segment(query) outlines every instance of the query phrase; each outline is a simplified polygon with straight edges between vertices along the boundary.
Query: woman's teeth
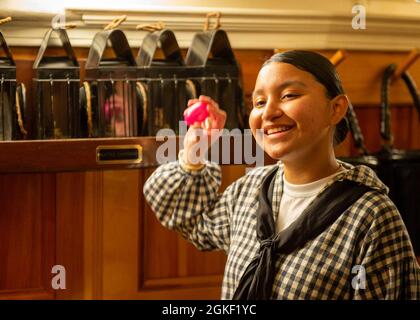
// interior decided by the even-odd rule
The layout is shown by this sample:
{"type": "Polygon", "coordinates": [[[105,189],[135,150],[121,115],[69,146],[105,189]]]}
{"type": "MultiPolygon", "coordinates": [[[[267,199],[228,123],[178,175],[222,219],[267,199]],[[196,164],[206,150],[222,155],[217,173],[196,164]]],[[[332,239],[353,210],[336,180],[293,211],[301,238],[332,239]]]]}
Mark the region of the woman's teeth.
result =
{"type": "Polygon", "coordinates": [[[293,127],[291,126],[280,126],[280,127],[269,129],[267,130],[267,134],[269,135],[274,133],[287,131],[291,129],[293,127]]]}

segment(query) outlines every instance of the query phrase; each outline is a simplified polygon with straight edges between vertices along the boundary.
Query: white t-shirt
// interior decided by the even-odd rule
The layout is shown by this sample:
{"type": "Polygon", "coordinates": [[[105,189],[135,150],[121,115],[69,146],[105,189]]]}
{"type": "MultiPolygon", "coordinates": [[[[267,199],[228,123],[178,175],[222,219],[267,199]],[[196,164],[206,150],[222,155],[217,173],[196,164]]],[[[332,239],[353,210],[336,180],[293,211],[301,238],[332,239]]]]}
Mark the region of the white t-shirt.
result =
{"type": "Polygon", "coordinates": [[[334,178],[338,174],[339,174],[346,169],[340,167],[340,170],[329,176],[307,184],[300,184],[298,185],[289,183],[284,176],[283,179],[284,184],[283,187],[283,192],[280,204],[280,211],[278,214],[276,224],[276,231],[279,232],[285,229],[299,217],[305,209],[328,182],[334,178]]]}

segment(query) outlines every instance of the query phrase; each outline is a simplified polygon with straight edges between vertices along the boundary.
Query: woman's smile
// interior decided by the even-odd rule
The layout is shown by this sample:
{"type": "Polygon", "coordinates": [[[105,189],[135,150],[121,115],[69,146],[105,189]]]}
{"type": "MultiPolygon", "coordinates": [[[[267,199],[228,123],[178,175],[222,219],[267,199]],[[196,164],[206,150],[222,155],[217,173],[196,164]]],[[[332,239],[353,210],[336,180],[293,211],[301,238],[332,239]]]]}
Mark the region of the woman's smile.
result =
{"type": "Polygon", "coordinates": [[[286,138],[292,132],[295,127],[295,125],[275,125],[277,126],[272,126],[268,128],[264,128],[264,138],[272,140],[276,140],[286,138]]]}

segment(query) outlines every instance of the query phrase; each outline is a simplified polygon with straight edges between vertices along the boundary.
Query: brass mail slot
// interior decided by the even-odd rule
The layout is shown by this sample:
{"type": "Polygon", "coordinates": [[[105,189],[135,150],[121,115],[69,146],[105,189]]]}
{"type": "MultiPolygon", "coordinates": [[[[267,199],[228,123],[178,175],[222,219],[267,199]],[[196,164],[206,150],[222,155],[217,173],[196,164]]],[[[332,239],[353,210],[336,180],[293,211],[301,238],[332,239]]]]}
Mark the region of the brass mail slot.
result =
{"type": "Polygon", "coordinates": [[[139,145],[104,145],[96,147],[96,162],[99,164],[136,164],[142,162],[142,147],[139,145]]]}

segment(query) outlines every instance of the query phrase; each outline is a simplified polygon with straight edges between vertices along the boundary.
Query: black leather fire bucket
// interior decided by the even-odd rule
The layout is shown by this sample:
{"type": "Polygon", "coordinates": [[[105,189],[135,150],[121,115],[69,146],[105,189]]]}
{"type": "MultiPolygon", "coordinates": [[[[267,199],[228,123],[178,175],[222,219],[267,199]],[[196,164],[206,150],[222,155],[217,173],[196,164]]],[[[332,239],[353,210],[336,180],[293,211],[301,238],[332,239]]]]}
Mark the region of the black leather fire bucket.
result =
{"type": "Polygon", "coordinates": [[[1,32],[0,33],[0,54],[2,51],[4,55],[0,55],[0,140],[17,140],[26,138],[27,132],[24,126],[26,113],[25,102],[25,88],[23,84],[19,85],[16,79],[16,66],[14,60],[6,42],[1,32]]]}
{"type": "Polygon", "coordinates": [[[36,94],[35,117],[35,130],[37,139],[51,139],[72,138],[81,137],[81,113],[79,103],[80,68],[66,31],[65,29],[50,29],[45,34],[33,66],[35,76],[33,82],[36,94]],[[52,55],[47,55],[46,50],[54,33],[57,36],[62,46],[65,55],[58,56],[52,55]]]}
{"type": "Polygon", "coordinates": [[[194,88],[187,90],[187,87],[192,85],[191,82],[186,80],[186,69],[182,54],[174,34],[171,30],[163,29],[148,34],[143,40],[136,59],[138,67],[138,78],[140,85],[137,86],[142,103],[142,119],[144,123],[141,127],[140,135],[156,135],[159,129],[168,128],[179,134],[179,121],[183,121],[183,112],[187,105],[188,99],[195,97],[194,92],[194,88]],[[160,59],[156,57],[159,48],[164,56],[160,59]]]}
{"type": "Polygon", "coordinates": [[[139,99],[136,88],[137,76],[137,68],[135,60],[125,34],[121,30],[113,29],[114,30],[101,31],[96,34],[91,45],[85,68],[86,73],[83,85],[80,89],[80,103],[84,116],[82,123],[83,135],[86,137],[126,137],[138,135],[138,121],[139,99]],[[109,57],[105,57],[108,42],[114,55],[109,57]]]}
{"type": "Polygon", "coordinates": [[[194,82],[198,96],[200,94],[209,96],[219,103],[220,107],[227,112],[226,128],[229,129],[237,128],[244,129],[248,124],[246,108],[244,104],[241,71],[240,66],[236,59],[225,30],[218,29],[196,33],[187,54],[186,61],[188,72],[188,78],[194,82]]]}

